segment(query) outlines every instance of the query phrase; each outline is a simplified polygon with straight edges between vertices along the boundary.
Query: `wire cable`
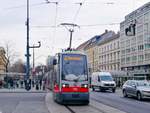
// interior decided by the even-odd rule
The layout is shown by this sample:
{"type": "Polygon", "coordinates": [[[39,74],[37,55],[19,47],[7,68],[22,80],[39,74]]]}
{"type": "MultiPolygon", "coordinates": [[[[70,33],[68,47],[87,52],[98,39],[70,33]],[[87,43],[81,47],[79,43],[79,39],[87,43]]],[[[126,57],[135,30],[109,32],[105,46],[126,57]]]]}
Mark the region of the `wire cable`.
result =
{"type": "MultiPolygon", "coordinates": [[[[10,7],[6,8],[3,8],[7,10],[8,9],[14,9],[26,7],[26,5],[20,5],[18,6],[10,7]]],[[[33,6],[31,7],[36,6],[42,5],[47,3],[46,2],[43,2],[39,3],[31,4],[30,7],[33,6]]]]}
{"type": "MultiPolygon", "coordinates": [[[[52,43],[53,44],[55,44],[55,40],[57,27],[56,24],[57,26],[57,22],[58,10],[58,2],[56,2],[55,17],[54,24],[55,28],[54,26],[53,37],[52,43]]],[[[52,52],[54,48],[53,45],[52,46],[52,52]]]]}
{"type": "MultiPolygon", "coordinates": [[[[119,25],[121,23],[107,23],[105,24],[93,24],[81,25],[78,26],[82,27],[91,27],[102,26],[111,25],[109,26],[119,25]]],[[[57,27],[55,28],[61,27],[63,27],[59,25],[57,26],[32,26],[30,27],[39,28],[54,28],[57,27]]]]}
{"type": "Polygon", "coordinates": [[[78,16],[82,6],[83,6],[83,3],[84,5],[86,0],[82,1],[84,2],[75,3],[80,5],[73,19],[73,22],[74,24],[78,16]]]}

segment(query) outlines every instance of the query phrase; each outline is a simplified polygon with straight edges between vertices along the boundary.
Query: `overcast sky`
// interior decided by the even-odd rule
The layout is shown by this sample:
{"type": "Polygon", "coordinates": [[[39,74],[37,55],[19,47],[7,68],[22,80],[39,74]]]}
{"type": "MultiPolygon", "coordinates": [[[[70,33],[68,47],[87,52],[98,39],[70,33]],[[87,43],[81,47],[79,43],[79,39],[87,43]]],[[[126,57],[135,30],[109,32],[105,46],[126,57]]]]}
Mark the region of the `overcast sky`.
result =
{"type": "MultiPolygon", "coordinates": [[[[73,23],[78,24],[81,28],[75,28],[75,31],[73,35],[73,42],[72,46],[75,47],[94,36],[103,33],[106,29],[110,30],[114,30],[115,32],[119,31],[119,23],[123,21],[125,16],[131,12],[149,1],[150,0],[48,0],[54,2],[59,2],[57,6],[55,3],[46,4],[45,0],[30,0],[30,45],[37,44],[38,41],[41,41],[42,45],[41,48],[35,50],[35,60],[36,64],[45,63],[45,60],[48,55],[53,55],[57,52],[61,51],[61,49],[68,47],[69,43],[69,33],[65,27],[58,27],[56,28],[52,26],[59,25],[62,23],[73,23]],[[82,6],[78,3],[83,2],[82,6]]],[[[26,59],[24,55],[26,52],[26,28],[25,24],[26,18],[26,0],[1,0],[0,7],[0,46],[4,46],[4,43],[8,41],[13,44],[13,48],[15,48],[15,51],[19,54],[19,58],[23,59],[25,61],[26,59]]],[[[32,51],[30,48],[30,52],[32,55],[32,51]]],[[[31,60],[32,63],[32,57],[31,60]]]]}

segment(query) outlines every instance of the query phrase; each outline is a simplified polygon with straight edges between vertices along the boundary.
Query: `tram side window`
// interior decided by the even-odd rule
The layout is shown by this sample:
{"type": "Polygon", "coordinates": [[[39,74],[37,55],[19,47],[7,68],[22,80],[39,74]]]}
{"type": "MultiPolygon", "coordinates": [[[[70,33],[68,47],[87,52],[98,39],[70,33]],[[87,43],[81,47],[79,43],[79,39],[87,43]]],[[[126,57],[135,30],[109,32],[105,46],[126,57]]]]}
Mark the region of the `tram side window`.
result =
{"type": "Polygon", "coordinates": [[[56,81],[59,85],[60,81],[60,54],[57,54],[56,58],[57,62],[57,64],[55,68],[56,68],[56,80],[58,81],[56,81]]]}

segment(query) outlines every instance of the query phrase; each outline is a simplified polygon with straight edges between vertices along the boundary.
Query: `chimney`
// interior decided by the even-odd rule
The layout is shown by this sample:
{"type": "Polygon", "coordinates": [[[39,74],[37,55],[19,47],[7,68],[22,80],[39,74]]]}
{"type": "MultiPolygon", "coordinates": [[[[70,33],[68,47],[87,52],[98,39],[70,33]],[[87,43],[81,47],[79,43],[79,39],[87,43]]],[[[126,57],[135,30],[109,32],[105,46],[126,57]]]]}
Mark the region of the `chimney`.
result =
{"type": "Polygon", "coordinates": [[[109,30],[105,29],[105,33],[108,33],[108,31],[109,30]]]}

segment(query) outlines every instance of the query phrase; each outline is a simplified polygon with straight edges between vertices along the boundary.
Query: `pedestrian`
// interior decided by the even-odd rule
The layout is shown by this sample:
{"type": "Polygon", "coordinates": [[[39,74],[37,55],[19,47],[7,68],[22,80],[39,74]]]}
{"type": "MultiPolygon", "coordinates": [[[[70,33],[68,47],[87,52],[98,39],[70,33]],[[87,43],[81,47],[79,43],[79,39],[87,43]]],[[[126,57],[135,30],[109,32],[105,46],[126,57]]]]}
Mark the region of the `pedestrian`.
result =
{"type": "Polygon", "coordinates": [[[22,89],[23,87],[23,81],[22,80],[20,81],[21,87],[22,89]]]}
{"type": "Polygon", "coordinates": [[[43,90],[45,90],[45,80],[42,81],[43,90]]]}
{"type": "Polygon", "coordinates": [[[32,86],[34,89],[34,80],[32,80],[32,86]]]}
{"type": "Polygon", "coordinates": [[[118,82],[118,87],[122,86],[121,85],[120,79],[118,82]]]}
{"type": "Polygon", "coordinates": [[[10,80],[10,85],[11,89],[12,89],[14,85],[12,77],[10,80]]]}
{"type": "Polygon", "coordinates": [[[41,79],[39,83],[40,85],[40,91],[42,86],[42,81],[41,79]]]}
{"type": "Polygon", "coordinates": [[[36,90],[39,90],[39,87],[38,80],[36,80],[36,90]]]}

